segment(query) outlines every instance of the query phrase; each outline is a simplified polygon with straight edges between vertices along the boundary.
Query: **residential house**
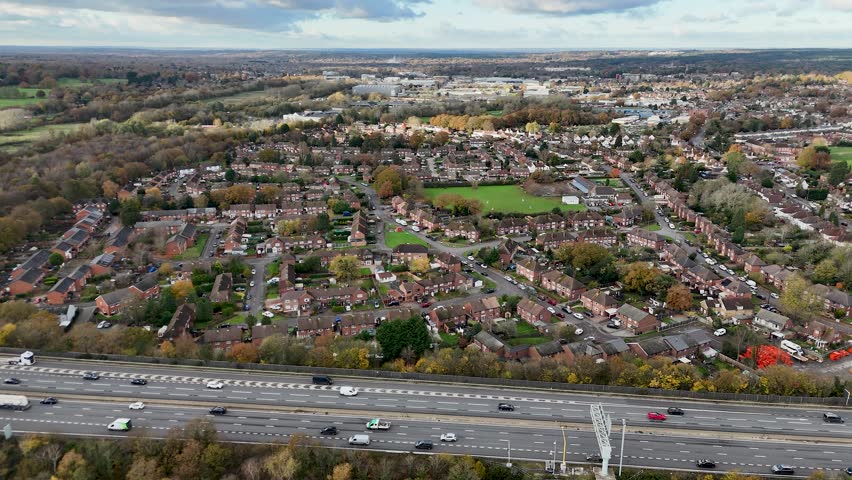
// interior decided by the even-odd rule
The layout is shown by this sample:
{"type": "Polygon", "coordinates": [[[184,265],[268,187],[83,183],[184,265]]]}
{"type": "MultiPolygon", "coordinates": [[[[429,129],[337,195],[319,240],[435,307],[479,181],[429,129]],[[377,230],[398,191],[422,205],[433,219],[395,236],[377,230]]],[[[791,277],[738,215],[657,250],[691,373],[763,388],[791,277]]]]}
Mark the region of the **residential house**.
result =
{"type": "Polygon", "coordinates": [[[242,328],[234,327],[229,328],[206,330],[201,338],[201,344],[210,345],[215,348],[224,350],[239,344],[243,343],[244,332],[242,328]]]}
{"type": "Polygon", "coordinates": [[[164,254],[167,256],[176,256],[181,254],[194,245],[196,238],[196,226],[190,223],[188,223],[183,225],[180,231],[169,238],[164,245],[164,254]]]}
{"type": "Polygon", "coordinates": [[[344,287],[321,289],[308,289],[307,291],[313,298],[313,300],[323,306],[326,306],[333,303],[341,305],[351,305],[363,303],[368,297],[367,293],[358,287],[344,287]]]}
{"type": "Polygon", "coordinates": [[[603,227],[597,227],[578,232],[576,235],[577,242],[582,242],[595,244],[610,248],[616,246],[618,242],[617,236],[614,230],[603,227]]]}
{"type": "Polygon", "coordinates": [[[607,310],[613,310],[619,307],[618,301],[606,292],[600,289],[593,289],[587,291],[581,295],[581,302],[584,308],[590,311],[596,316],[602,316],[608,314],[607,310]]]}
{"type": "Polygon", "coordinates": [[[300,316],[302,312],[310,310],[310,306],[314,298],[306,291],[288,290],[280,294],[279,300],[277,304],[281,306],[281,311],[284,313],[295,313],[300,316]]]}
{"type": "Polygon", "coordinates": [[[551,270],[541,275],[541,286],[548,291],[552,291],[562,297],[567,297],[569,301],[575,301],[579,299],[582,294],[586,291],[586,286],[574,278],[555,270],[551,270]]]}
{"type": "Polygon", "coordinates": [[[533,360],[539,360],[543,358],[550,358],[564,361],[568,358],[565,351],[569,348],[567,344],[562,344],[559,339],[532,346],[529,350],[529,358],[533,360]]]}
{"type": "Polygon", "coordinates": [[[548,232],[538,235],[535,240],[536,244],[545,249],[556,249],[564,243],[573,242],[577,242],[577,233],[570,231],[557,231],[553,232],[548,232]]]}
{"type": "Polygon", "coordinates": [[[438,265],[441,269],[454,273],[459,273],[462,269],[462,265],[460,260],[454,255],[448,252],[441,252],[436,255],[434,260],[438,265]]]}
{"type": "Polygon", "coordinates": [[[628,303],[624,303],[617,311],[616,316],[622,323],[625,328],[631,331],[634,335],[638,335],[656,330],[660,326],[660,321],[653,315],[628,303]]]}
{"type": "Polygon", "coordinates": [[[600,214],[594,211],[587,211],[585,212],[579,212],[574,214],[570,219],[570,224],[574,230],[578,231],[581,230],[604,227],[606,223],[605,218],[600,214]]]}
{"type": "Polygon", "coordinates": [[[536,283],[541,279],[541,275],[548,269],[545,266],[541,265],[533,258],[528,258],[523,260],[516,262],[516,270],[517,274],[525,278],[531,282],[536,283]]]}
{"type": "Polygon", "coordinates": [[[210,303],[220,303],[229,302],[231,290],[233,286],[233,275],[230,273],[223,273],[216,276],[211,292],[209,294],[210,303]]]}
{"type": "Polygon", "coordinates": [[[89,264],[92,276],[99,276],[109,274],[112,272],[112,266],[115,260],[114,254],[106,253],[102,253],[93,259],[89,264]]]}
{"type": "Polygon", "coordinates": [[[480,233],[472,223],[463,221],[451,221],[444,229],[445,237],[452,238],[462,237],[472,243],[478,242],[480,237],[480,233]]]}
{"type": "Polygon", "coordinates": [[[742,262],[744,270],[748,273],[760,273],[762,268],[768,265],[761,259],[761,258],[754,254],[746,254],[742,262]]]}
{"type": "Polygon", "coordinates": [[[532,217],[528,217],[529,227],[539,233],[550,231],[563,230],[566,228],[566,219],[562,215],[554,214],[545,214],[532,217]]]}
{"type": "Polygon", "coordinates": [[[510,217],[509,218],[505,218],[499,221],[496,228],[497,235],[501,236],[520,235],[526,235],[529,231],[529,223],[523,219],[510,217]]]}
{"type": "Polygon", "coordinates": [[[51,305],[61,305],[70,299],[74,292],[77,291],[77,287],[74,281],[68,277],[63,277],[56,282],[48,292],[46,296],[46,302],[51,305]]]}
{"type": "Polygon", "coordinates": [[[429,313],[429,318],[437,327],[441,331],[449,333],[454,332],[460,328],[465,328],[467,325],[468,316],[464,306],[456,304],[451,305],[440,305],[432,309],[429,313]]]}
{"type": "Polygon", "coordinates": [[[393,248],[392,253],[392,263],[398,264],[409,263],[416,259],[428,258],[428,249],[426,246],[418,244],[400,244],[393,248]]]}
{"type": "Polygon", "coordinates": [[[514,240],[508,239],[502,242],[498,248],[498,252],[502,266],[505,267],[510,265],[514,261],[514,257],[520,252],[524,252],[523,246],[514,240]]]}
{"type": "Polygon", "coordinates": [[[752,315],[754,306],[750,298],[742,297],[725,297],[719,299],[719,303],[716,312],[721,316],[726,319],[738,316],[744,318],[752,315]]]}
{"type": "Polygon", "coordinates": [[[789,330],[793,328],[793,324],[790,318],[781,314],[769,311],[761,308],[755,315],[751,324],[765,328],[773,332],[780,332],[785,330],[789,330]]]}
{"type": "Polygon", "coordinates": [[[106,316],[111,316],[120,313],[126,305],[128,303],[133,300],[133,295],[130,295],[128,289],[125,288],[106,293],[98,296],[95,300],[96,305],[100,313],[106,316]]]}
{"type": "Polygon", "coordinates": [[[38,250],[25,261],[13,270],[10,276],[12,280],[17,279],[29,270],[41,270],[49,268],[49,262],[50,252],[46,250],[38,250]]]}
{"type": "Polygon", "coordinates": [[[129,292],[138,296],[145,300],[150,300],[159,296],[160,292],[160,287],[158,282],[156,273],[152,273],[144,276],[134,284],[128,287],[129,292]]]}
{"type": "Polygon", "coordinates": [[[503,357],[507,346],[505,343],[490,333],[484,330],[482,330],[474,336],[473,343],[477,348],[484,352],[488,352],[493,353],[499,357],[503,357]]]}
{"type": "Polygon", "coordinates": [[[464,309],[471,320],[483,323],[489,323],[493,320],[501,317],[500,304],[498,298],[493,296],[470,301],[464,305],[464,309]]]}
{"type": "Polygon", "coordinates": [[[367,237],[369,233],[369,224],[363,213],[359,209],[352,218],[352,226],[349,238],[349,242],[351,246],[365,246],[367,243],[367,237]]]}
{"type": "Polygon", "coordinates": [[[289,334],[289,327],[287,322],[278,322],[267,325],[256,325],[252,327],[251,336],[251,343],[259,347],[265,339],[275,335],[288,336],[289,334]]]}
{"type": "Polygon", "coordinates": [[[334,327],[334,319],[330,317],[305,317],[297,319],[297,338],[304,338],[320,336],[333,334],[335,332],[334,327]]]}
{"type": "Polygon", "coordinates": [[[652,232],[639,228],[634,228],[627,232],[627,242],[632,245],[648,248],[655,251],[662,251],[666,243],[664,237],[654,232],[652,232]]]}
{"type": "Polygon", "coordinates": [[[44,276],[44,271],[36,268],[33,268],[25,271],[7,285],[7,291],[12,295],[20,295],[29,293],[33,291],[44,276]]]}
{"type": "Polygon", "coordinates": [[[191,336],[191,332],[196,318],[196,304],[184,303],[177,308],[170,321],[160,337],[165,340],[173,340],[182,336],[191,336]]]}
{"type": "Polygon", "coordinates": [[[519,317],[529,323],[532,324],[538,321],[547,323],[550,322],[551,314],[544,306],[525,297],[517,303],[517,312],[519,317]]]}

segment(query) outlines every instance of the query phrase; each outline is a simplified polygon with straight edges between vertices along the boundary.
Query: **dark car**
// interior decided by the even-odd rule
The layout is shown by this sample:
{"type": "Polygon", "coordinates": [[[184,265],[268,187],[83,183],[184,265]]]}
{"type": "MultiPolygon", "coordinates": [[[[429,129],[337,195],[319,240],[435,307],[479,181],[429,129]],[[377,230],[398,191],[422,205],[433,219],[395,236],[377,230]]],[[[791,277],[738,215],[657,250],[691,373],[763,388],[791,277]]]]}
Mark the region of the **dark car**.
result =
{"type": "Polygon", "coordinates": [[[15,378],[6,378],[4,381],[5,384],[16,385],[20,384],[21,382],[19,379],[15,378]]]}
{"type": "Polygon", "coordinates": [[[147,380],[139,378],[133,378],[130,383],[133,385],[145,385],[148,383],[147,380]]]}
{"type": "Polygon", "coordinates": [[[93,380],[91,381],[97,380],[100,378],[98,374],[94,372],[88,372],[84,373],[83,378],[85,380],[93,380]]]}
{"type": "Polygon", "coordinates": [[[420,440],[415,443],[415,448],[418,449],[427,450],[431,450],[433,449],[433,445],[432,441],[426,440],[420,440]]]}
{"type": "Polygon", "coordinates": [[[842,417],[833,413],[824,413],[823,416],[823,421],[826,423],[844,423],[844,421],[842,417]]]}
{"type": "Polygon", "coordinates": [[[780,464],[776,464],[771,467],[772,473],[778,475],[791,475],[795,474],[795,470],[791,466],[780,464]]]}
{"type": "Polygon", "coordinates": [[[845,470],[846,474],[852,476],[852,466],[845,468],[845,470]]]}
{"type": "Polygon", "coordinates": [[[223,415],[227,413],[227,409],[225,407],[219,406],[215,406],[210,409],[209,412],[212,415],[223,415]]]}
{"type": "Polygon", "coordinates": [[[40,403],[46,405],[53,405],[58,403],[57,399],[53,397],[48,397],[41,400],[40,403]]]}
{"type": "Polygon", "coordinates": [[[594,453],[586,456],[586,460],[587,462],[596,463],[600,463],[602,462],[602,458],[600,454],[594,453]]]}
{"type": "Polygon", "coordinates": [[[498,410],[503,411],[514,411],[515,408],[514,405],[506,403],[499,403],[498,406],[498,410]]]}
{"type": "Polygon", "coordinates": [[[493,288],[489,288],[484,290],[483,289],[483,293],[488,294],[494,293],[496,290],[493,288]]]}
{"type": "Polygon", "coordinates": [[[670,415],[684,415],[684,411],[680,408],[674,407],[669,407],[666,412],[670,415]]]}
{"type": "Polygon", "coordinates": [[[696,467],[701,468],[712,469],[716,467],[716,465],[714,461],[707,459],[701,459],[696,461],[696,467]]]}
{"type": "Polygon", "coordinates": [[[333,385],[333,381],[332,378],[326,375],[314,375],[312,378],[312,383],[316,385],[333,385]]]}
{"type": "Polygon", "coordinates": [[[337,435],[338,431],[337,427],[333,426],[329,426],[322,428],[320,432],[321,435],[337,435]]]}

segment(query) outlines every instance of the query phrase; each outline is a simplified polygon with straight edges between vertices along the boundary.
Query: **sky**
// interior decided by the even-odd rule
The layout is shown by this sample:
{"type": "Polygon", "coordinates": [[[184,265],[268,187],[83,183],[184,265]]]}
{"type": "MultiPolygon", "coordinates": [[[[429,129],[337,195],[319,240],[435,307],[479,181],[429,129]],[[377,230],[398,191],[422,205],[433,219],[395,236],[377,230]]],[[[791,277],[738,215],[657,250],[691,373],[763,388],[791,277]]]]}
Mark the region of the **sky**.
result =
{"type": "Polygon", "coordinates": [[[852,48],[852,0],[253,0],[0,0],[0,45],[149,47],[154,48],[312,49],[359,48],[476,49],[718,49],[741,48],[852,48]]]}

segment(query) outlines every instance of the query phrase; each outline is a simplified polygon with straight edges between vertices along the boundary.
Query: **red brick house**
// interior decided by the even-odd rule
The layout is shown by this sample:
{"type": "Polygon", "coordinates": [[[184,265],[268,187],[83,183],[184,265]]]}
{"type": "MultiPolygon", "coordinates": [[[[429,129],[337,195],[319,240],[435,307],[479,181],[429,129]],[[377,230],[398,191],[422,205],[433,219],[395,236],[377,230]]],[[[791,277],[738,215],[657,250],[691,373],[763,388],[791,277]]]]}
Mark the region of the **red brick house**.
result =
{"type": "Polygon", "coordinates": [[[549,323],[551,318],[551,313],[542,305],[532,301],[528,298],[522,298],[517,307],[518,316],[522,319],[531,324],[537,321],[549,323]]]}
{"type": "Polygon", "coordinates": [[[522,261],[516,262],[516,270],[517,274],[525,278],[531,282],[536,283],[541,279],[541,275],[546,271],[545,267],[536,262],[535,258],[529,258],[522,261]]]}
{"type": "Polygon", "coordinates": [[[592,312],[596,316],[606,315],[606,310],[618,308],[619,304],[618,301],[602,290],[598,289],[592,289],[581,295],[581,300],[583,307],[592,312]]]}
{"type": "Polygon", "coordinates": [[[652,232],[639,228],[634,228],[627,233],[627,240],[629,244],[651,249],[657,251],[661,251],[666,243],[664,237],[654,232],[652,232]]]}
{"type": "Polygon", "coordinates": [[[617,309],[616,317],[622,322],[622,325],[636,335],[656,330],[660,323],[655,316],[630,304],[626,303],[617,309]]]}
{"type": "Polygon", "coordinates": [[[230,328],[207,330],[204,333],[201,339],[201,344],[210,345],[218,349],[227,349],[235,345],[243,343],[244,331],[240,328],[232,327],[230,328]]]}
{"type": "Polygon", "coordinates": [[[60,278],[47,293],[46,298],[47,303],[51,305],[61,305],[70,299],[73,293],[77,291],[77,287],[74,281],[68,277],[60,278]]]}
{"type": "Polygon", "coordinates": [[[25,271],[7,285],[7,291],[12,295],[20,295],[29,293],[33,291],[44,276],[44,272],[42,270],[33,268],[25,271]]]}
{"type": "Polygon", "coordinates": [[[453,273],[459,273],[462,269],[462,265],[460,260],[455,256],[447,252],[442,252],[435,256],[435,261],[439,266],[439,268],[446,270],[453,273]]]}
{"type": "Polygon", "coordinates": [[[184,303],[177,308],[165,330],[160,337],[165,340],[173,340],[182,336],[190,336],[196,317],[196,305],[187,303],[184,303]]]}
{"type": "Polygon", "coordinates": [[[464,309],[471,320],[486,324],[494,319],[501,317],[500,303],[497,297],[492,296],[471,301],[464,305],[464,309]]]}
{"type": "Polygon", "coordinates": [[[418,244],[400,244],[393,248],[392,253],[392,263],[398,264],[409,263],[413,260],[417,259],[426,258],[428,259],[428,247],[418,244]]]}
{"type": "Polygon", "coordinates": [[[562,297],[566,297],[571,301],[577,300],[586,290],[586,286],[574,278],[555,270],[551,270],[541,275],[541,284],[544,289],[551,291],[562,297]]]}
{"type": "Polygon", "coordinates": [[[350,305],[363,303],[368,297],[367,293],[358,287],[338,287],[340,288],[316,289],[308,289],[307,292],[313,299],[317,303],[324,306],[334,303],[343,305],[348,304],[350,305]]]}

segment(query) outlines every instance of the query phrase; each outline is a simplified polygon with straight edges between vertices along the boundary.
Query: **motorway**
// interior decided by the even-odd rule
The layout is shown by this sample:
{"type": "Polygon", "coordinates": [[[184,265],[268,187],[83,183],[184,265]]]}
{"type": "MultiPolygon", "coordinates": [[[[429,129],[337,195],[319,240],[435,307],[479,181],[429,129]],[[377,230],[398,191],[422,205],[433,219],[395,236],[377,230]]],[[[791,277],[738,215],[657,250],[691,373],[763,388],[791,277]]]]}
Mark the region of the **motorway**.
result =
{"type": "MultiPolygon", "coordinates": [[[[61,404],[54,406],[35,405],[29,411],[2,413],[3,421],[11,421],[15,430],[107,435],[105,425],[115,418],[125,414],[152,436],[193,418],[211,418],[226,440],[273,442],[299,432],[315,437],[322,426],[337,425],[341,432],[337,437],[322,439],[325,445],[344,447],[346,435],[363,431],[363,424],[372,416],[388,417],[395,424],[390,432],[376,432],[373,448],[409,451],[414,441],[431,438],[452,430],[462,438],[456,445],[437,446],[435,452],[501,456],[510,439],[517,458],[548,459],[555,440],[562,446],[561,425],[566,429],[565,447],[569,462],[581,461],[596,448],[589,418],[589,404],[602,402],[618,434],[622,418],[627,420],[626,465],[691,467],[694,459],[708,457],[720,462],[720,467],[766,474],[766,465],[783,461],[804,468],[843,468],[852,454],[852,436],[848,424],[824,424],[820,408],[679,401],[488,387],[338,377],[334,386],[311,385],[310,376],[187,367],[62,360],[41,357],[37,366],[0,365],[3,376],[20,378],[21,385],[3,385],[0,392],[27,394],[33,403],[46,396],[58,397],[61,404]],[[685,416],[669,416],[665,422],[650,422],[646,416],[648,411],[664,411],[670,405],[685,409],[685,416]],[[222,418],[205,415],[207,407],[224,404],[232,411],[222,418]],[[127,411],[127,404],[140,399],[151,406],[143,412],[127,411]],[[357,397],[342,397],[338,392],[341,385],[359,387],[357,397]],[[226,384],[223,390],[205,389],[206,382],[215,378],[226,384]],[[85,381],[80,377],[84,371],[100,372],[100,381],[85,381]],[[502,401],[515,405],[515,412],[499,412],[496,405],[502,401]],[[130,386],[129,378],[147,378],[147,386],[130,386]]],[[[618,446],[617,434],[613,433],[612,444],[618,446]]]]}

